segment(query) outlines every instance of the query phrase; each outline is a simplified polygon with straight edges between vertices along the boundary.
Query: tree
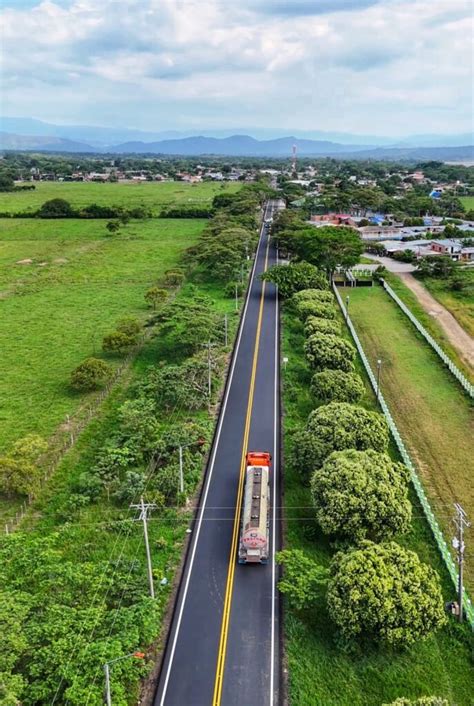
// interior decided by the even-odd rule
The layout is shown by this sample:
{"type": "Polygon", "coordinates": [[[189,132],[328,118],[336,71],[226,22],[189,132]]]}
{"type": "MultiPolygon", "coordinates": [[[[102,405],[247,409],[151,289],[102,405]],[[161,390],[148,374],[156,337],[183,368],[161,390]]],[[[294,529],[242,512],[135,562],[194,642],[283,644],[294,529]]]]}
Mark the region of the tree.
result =
{"type": "Polygon", "coordinates": [[[329,614],[339,628],[343,637],[348,641],[359,638],[372,640],[398,648],[407,647],[427,636],[446,622],[443,600],[438,574],[429,566],[421,563],[415,552],[404,549],[394,542],[381,545],[365,540],[358,548],[336,554],[331,564],[327,598],[329,614]]]}
{"type": "Polygon", "coordinates": [[[164,285],[168,287],[179,287],[183,282],[186,276],[182,272],[178,271],[170,270],[165,273],[164,281],[164,285]]]}
{"type": "Polygon", "coordinates": [[[307,288],[309,289],[304,289],[297,292],[292,296],[291,301],[296,306],[302,302],[311,301],[319,303],[334,303],[334,294],[329,289],[321,289],[307,288]]]}
{"type": "Polygon", "coordinates": [[[285,568],[283,577],[278,584],[279,591],[287,596],[289,602],[299,610],[311,607],[320,599],[326,588],[328,577],[328,570],[319,565],[301,550],[284,550],[277,553],[276,561],[285,568]]]}
{"type": "Polygon", "coordinates": [[[305,479],[309,479],[313,472],[322,465],[327,457],[334,451],[349,449],[365,450],[370,449],[380,452],[384,452],[388,449],[389,433],[388,426],[383,416],[376,412],[369,411],[359,406],[341,402],[332,402],[313,411],[309,416],[305,429],[295,434],[292,439],[290,458],[293,467],[298,470],[305,479]]]}
{"type": "Polygon", "coordinates": [[[9,497],[15,494],[26,495],[33,497],[39,487],[40,481],[40,470],[37,464],[38,459],[46,450],[48,446],[43,438],[35,434],[30,434],[23,438],[16,441],[8,455],[0,456],[0,489],[9,497]]]}
{"type": "Polygon", "coordinates": [[[44,203],[37,212],[38,217],[43,218],[72,218],[76,215],[74,210],[69,202],[60,198],[54,198],[56,199],[49,200],[44,203]]]}
{"type": "Polygon", "coordinates": [[[112,235],[118,232],[120,228],[120,223],[117,221],[110,221],[106,224],[106,228],[110,235],[112,235]]]}
{"type": "Polygon", "coordinates": [[[313,317],[329,319],[336,319],[337,311],[333,303],[318,302],[317,300],[306,299],[297,303],[296,308],[299,316],[302,321],[305,321],[309,316],[313,317]]]}
{"type": "Polygon", "coordinates": [[[333,401],[354,403],[358,402],[365,392],[365,388],[361,378],[356,372],[347,372],[340,370],[335,370],[325,369],[313,375],[311,383],[311,391],[316,398],[325,402],[329,402],[333,401]]]}
{"type": "Polygon", "coordinates": [[[90,357],[81,363],[71,374],[71,387],[79,391],[88,391],[98,389],[106,384],[110,379],[112,375],[112,369],[107,363],[94,357],[90,357]]]}
{"type": "Polygon", "coordinates": [[[168,295],[167,290],[154,286],[147,290],[145,294],[145,299],[149,305],[153,306],[153,310],[156,310],[158,304],[164,303],[168,295]]]}
{"type": "Polygon", "coordinates": [[[325,274],[316,267],[307,262],[291,262],[287,265],[276,265],[269,268],[266,272],[261,275],[261,280],[271,282],[278,286],[278,290],[281,297],[288,298],[301,290],[311,289],[324,290],[328,290],[328,282],[325,274]]]}
{"type": "Polygon", "coordinates": [[[456,270],[456,264],[447,254],[434,257],[425,257],[421,258],[418,264],[417,273],[420,277],[426,277],[447,278],[453,275],[456,270]]]}
{"type": "Polygon", "coordinates": [[[381,541],[392,538],[395,534],[408,531],[411,519],[411,505],[408,499],[408,486],[409,474],[407,469],[403,464],[393,462],[387,454],[376,452],[370,449],[363,451],[348,449],[343,451],[335,451],[326,459],[321,468],[315,470],[311,480],[311,492],[317,521],[324,533],[357,542],[363,539],[381,541]]]}
{"type": "Polygon", "coordinates": [[[326,368],[342,370],[348,372],[353,371],[356,351],[352,344],[341,337],[329,334],[315,333],[308,338],[304,345],[305,354],[312,367],[320,370],[326,368]]]}
{"type": "Polygon", "coordinates": [[[136,343],[136,337],[128,335],[119,331],[115,331],[103,337],[102,348],[104,352],[113,353],[122,353],[136,343]]]}
{"type": "Polygon", "coordinates": [[[9,192],[14,190],[15,186],[14,180],[12,176],[8,174],[4,173],[0,175],[0,192],[9,192]]]}
{"type": "Polygon", "coordinates": [[[141,329],[140,322],[136,318],[132,317],[123,317],[117,324],[116,330],[121,333],[134,338],[135,342],[141,329]]]}
{"type": "Polygon", "coordinates": [[[306,318],[304,328],[305,336],[308,337],[316,333],[325,334],[329,334],[339,336],[341,332],[341,326],[338,320],[319,317],[311,315],[306,318]]]}
{"type": "Polygon", "coordinates": [[[315,228],[310,226],[300,230],[297,235],[295,246],[296,251],[300,258],[324,269],[330,277],[338,266],[346,269],[356,264],[365,247],[357,231],[351,228],[345,227],[326,226],[315,228]]]}

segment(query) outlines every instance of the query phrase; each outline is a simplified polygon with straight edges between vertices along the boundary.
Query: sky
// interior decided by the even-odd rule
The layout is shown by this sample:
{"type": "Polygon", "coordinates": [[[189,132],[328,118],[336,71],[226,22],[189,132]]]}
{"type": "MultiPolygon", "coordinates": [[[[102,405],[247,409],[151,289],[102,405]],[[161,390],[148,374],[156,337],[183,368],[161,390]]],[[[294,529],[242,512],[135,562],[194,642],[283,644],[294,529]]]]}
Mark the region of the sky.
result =
{"type": "Polygon", "coordinates": [[[2,0],[0,0],[1,78],[2,85],[0,111],[2,115],[32,117],[55,123],[134,127],[146,130],[200,130],[256,127],[292,130],[323,130],[395,136],[412,134],[468,132],[473,126],[472,0],[4,0],[2,0]]]}

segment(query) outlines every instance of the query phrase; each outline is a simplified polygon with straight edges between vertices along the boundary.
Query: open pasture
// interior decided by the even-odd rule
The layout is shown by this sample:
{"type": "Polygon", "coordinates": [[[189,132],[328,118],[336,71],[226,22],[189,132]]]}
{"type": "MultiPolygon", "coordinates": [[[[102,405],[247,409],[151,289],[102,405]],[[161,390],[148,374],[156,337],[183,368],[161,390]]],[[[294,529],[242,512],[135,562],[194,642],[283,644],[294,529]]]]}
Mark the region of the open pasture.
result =
{"type": "Polygon", "coordinates": [[[35,432],[48,437],[68,414],[72,414],[84,399],[84,395],[73,394],[68,386],[70,372],[86,357],[101,353],[102,337],[113,329],[119,319],[126,316],[144,318],[148,311],[144,298],[145,291],[169,269],[176,265],[184,250],[194,243],[205,224],[204,220],[165,220],[132,221],[114,237],[107,237],[104,221],[5,219],[0,222],[0,337],[2,341],[2,354],[0,358],[0,452],[8,449],[12,442],[28,433],[35,432]]]}
{"type": "Polygon", "coordinates": [[[241,187],[241,183],[228,183],[206,182],[194,184],[183,182],[128,182],[124,183],[78,182],[35,182],[35,190],[6,193],[0,193],[0,213],[11,213],[35,211],[45,202],[51,199],[60,198],[68,200],[75,209],[94,203],[100,205],[129,207],[128,208],[144,206],[150,209],[155,216],[163,207],[174,206],[193,207],[210,205],[214,196],[225,191],[235,192],[241,187]]]}

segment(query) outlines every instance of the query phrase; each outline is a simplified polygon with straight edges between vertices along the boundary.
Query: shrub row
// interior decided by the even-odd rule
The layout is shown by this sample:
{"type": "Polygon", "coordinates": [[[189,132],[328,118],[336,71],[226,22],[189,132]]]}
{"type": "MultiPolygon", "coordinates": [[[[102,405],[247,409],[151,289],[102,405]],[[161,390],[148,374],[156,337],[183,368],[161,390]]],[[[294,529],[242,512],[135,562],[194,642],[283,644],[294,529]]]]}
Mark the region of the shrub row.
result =
{"type": "Polygon", "coordinates": [[[400,648],[426,636],[445,622],[439,579],[435,571],[421,563],[415,552],[405,550],[392,539],[410,528],[411,506],[408,496],[409,475],[405,466],[392,460],[388,454],[389,430],[384,417],[357,404],[364,392],[363,380],[354,372],[355,348],[340,335],[340,327],[336,320],[337,312],[326,291],[305,289],[293,295],[287,310],[304,322],[306,359],[314,372],[310,387],[316,403],[324,403],[311,412],[304,428],[297,430],[291,438],[288,463],[301,474],[302,483],[309,484],[317,524],[342,550],[335,553],[328,573],[303,555],[303,569],[291,551],[281,552],[280,559],[286,569],[280,588],[299,610],[314,604],[321,592],[322,585],[328,585],[326,598],[328,611],[344,641],[365,640],[383,643],[400,648]]]}

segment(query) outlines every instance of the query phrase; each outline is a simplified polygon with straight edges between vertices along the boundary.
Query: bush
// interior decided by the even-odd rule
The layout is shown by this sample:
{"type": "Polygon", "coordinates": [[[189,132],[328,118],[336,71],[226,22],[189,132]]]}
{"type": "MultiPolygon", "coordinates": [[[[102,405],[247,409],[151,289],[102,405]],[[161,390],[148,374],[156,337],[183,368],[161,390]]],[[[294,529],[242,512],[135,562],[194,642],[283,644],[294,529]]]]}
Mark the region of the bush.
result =
{"type": "Polygon", "coordinates": [[[404,549],[394,542],[380,545],[365,540],[359,548],[337,553],[331,564],[331,576],[328,587],[327,602],[330,615],[339,628],[343,637],[349,641],[358,638],[373,640],[398,648],[404,648],[427,636],[446,622],[438,574],[430,566],[421,563],[415,552],[404,549]]]}
{"type": "Polygon", "coordinates": [[[355,403],[359,401],[365,392],[365,388],[361,378],[356,372],[345,372],[341,370],[333,370],[327,369],[317,373],[312,377],[311,386],[311,391],[316,398],[325,402],[332,402],[330,401],[355,403]]]}
{"type": "Polygon", "coordinates": [[[336,318],[337,312],[335,305],[313,300],[303,300],[296,305],[297,312],[301,320],[304,321],[310,316],[321,318],[329,319],[331,320],[336,318]]]}
{"type": "Polygon", "coordinates": [[[304,301],[315,301],[321,303],[334,303],[334,296],[332,291],[319,289],[309,288],[310,289],[305,289],[295,293],[291,298],[291,302],[296,305],[304,301]]]}
{"type": "Polygon", "coordinates": [[[76,214],[70,203],[64,199],[56,198],[45,202],[35,214],[40,218],[73,218],[76,214]]]}
{"type": "Polygon", "coordinates": [[[178,287],[184,282],[185,276],[182,272],[178,271],[166,271],[164,279],[164,285],[167,287],[178,287]]]}
{"type": "Polygon", "coordinates": [[[365,450],[370,449],[380,452],[384,452],[388,449],[389,433],[387,424],[383,416],[376,412],[368,411],[361,407],[346,403],[332,402],[313,411],[309,416],[305,429],[295,434],[292,439],[290,461],[295,468],[308,480],[314,471],[322,465],[327,457],[334,451],[349,449],[365,450]]]}
{"type": "Polygon", "coordinates": [[[178,498],[179,488],[179,466],[175,464],[171,464],[157,469],[156,473],[153,480],[153,487],[163,496],[165,503],[169,505],[176,504],[178,498]]]}
{"type": "Polygon", "coordinates": [[[235,298],[236,286],[237,288],[237,296],[240,297],[244,294],[244,285],[240,282],[232,281],[227,283],[224,289],[225,296],[231,298],[235,298]]]}
{"type": "MultiPolygon", "coordinates": [[[[165,365],[157,368],[150,373],[146,383],[146,388],[149,394],[152,394],[158,406],[166,410],[171,410],[178,406],[190,410],[200,409],[207,405],[208,399],[208,363],[202,354],[196,356],[180,365],[165,365]]],[[[211,372],[218,372],[218,361],[211,356],[211,372]]]]}
{"type": "Polygon", "coordinates": [[[266,272],[261,275],[261,279],[265,281],[269,281],[277,285],[281,297],[288,298],[301,290],[313,289],[322,290],[328,290],[329,286],[326,274],[316,267],[306,262],[291,262],[287,265],[276,265],[269,268],[266,272]]]}
{"type": "Polygon", "coordinates": [[[315,316],[309,316],[306,320],[304,328],[305,336],[308,337],[316,333],[329,334],[339,336],[341,332],[341,326],[339,321],[315,316]]]}
{"type": "Polygon", "coordinates": [[[411,505],[408,499],[408,470],[404,465],[392,461],[388,455],[371,450],[359,451],[349,449],[334,452],[326,459],[321,468],[314,472],[311,482],[311,492],[317,520],[324,533],[355,541],[366,539],[380,541],[392,538],[395,534],[408,531],[411,519],[411,505]]]}
{"type": "Polygon", "coordinates": [[[286,595],[290,603],[300,610],[314,605],[320,598],[326,587],[328,571],[306,555],[303,551],[297,549],[293,550],[284,550],[277,553],[275,560],[284,567],[283,578],[279,581],[278,586],[280,592],[286,595]]]}
{"type": "Polygon", "coordinates": [[[397,699],[390,704],[384,704],[381,706],[450,706],[449,701],[441,697],[437,696],[424,696],[417,699],[413,700],[403,697],[397,699]]]}
{"type": "MultiPolygon", "coordinates": [[[[165,302],[169,293],[165,289],[154,286],[147,290],[144,296],[146,302],[156,310],[157,305],[165,302]]],[[[178,274],[177,272],[173,274],[178,274]]]]}
{"type": "Polygon", "coordinates": [[[325,368],[341,370],[347,372],[351,372],[354,367],[354,361],[356,353],[355,348],[347,341],[341,337],[329,334],[316,333],[310,336],[305,343],[304,348],[306,356],[312,367],[320,370],[325,368]]]}
{"type": "Polygon", "coordinates": [[[116,329],[117,331],[126,335],[130,337],[134,337],[135,341],[141,329],[140,322],[136,319],[132,317],[125,317],[118,322],[116,329]]]}
{"type": "Polygon", "coordinates": [[[79,391],[89,391],[98,389],[104,386],[112,377],[112,368],[105,362],[94,357],[90,357],[81,363],[72,373],[70,383],[72,388],[79,391]]]}
{"type": "Polygon", "coordinates": [[[136,335],[129,335],[120,331],[115,331],[103,337],[102,348],[105,352],[117,352],[121,353],[132,346],[136,343],[136,335]]]}

